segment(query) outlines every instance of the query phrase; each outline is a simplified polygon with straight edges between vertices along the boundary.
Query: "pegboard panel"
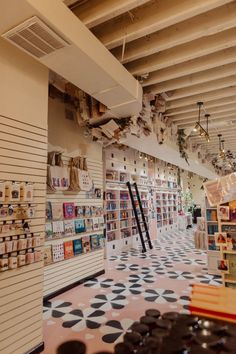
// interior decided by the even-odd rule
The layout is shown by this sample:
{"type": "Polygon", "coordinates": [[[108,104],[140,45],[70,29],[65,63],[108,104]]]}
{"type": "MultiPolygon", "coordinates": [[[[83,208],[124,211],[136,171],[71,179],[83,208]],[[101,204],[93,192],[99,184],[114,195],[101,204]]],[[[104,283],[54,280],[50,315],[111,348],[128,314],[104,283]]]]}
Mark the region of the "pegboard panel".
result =
{"type": "MultiPolygon", "coordinates": [[[[68,286],[104,270],[104,249],[97,249],[99,250],[92,251],[87,254],[78,255],[72,258],[50,264],[45,266],[44,275],[44,288],[43,295],[48,296],[68,286]]],[[[72,202],[81,206],[90,206],[103,207],[103,198],[95,199],[97,198],[90,198],[88,193],[81,191],[79,193],[68,191],[58,191],[53,194],[47,194],[47,201],[54,203],[72,202]]],[[[100,160],[90,155],[86,156],[87,160],[88,170],[92,178],[95,188],[101,188],[101,196],[103,196],[103,167],[102,154],[100,154],[101,158],[100,160]]],[[[84,236],[98,233],[103,233],[103,229],[98,231],[92,231],[79,234],[69,237],[64,237],[63,241],[78,239],[84,236]]],[[[67,153],[69,152],[64,152],[62,157],[64,165],[68,166],[70,158],[76,156],[75,152],[67,153]]],[[[58,240],[50,240],[46,242],[46,246],[52,244],[58,240]]],[[[50,146],[50,150],[52,151],[57,149],[50,146]]],[[[99,145],[96,148],[101,149],[99,145]]]]}
{"type": "MultiPolygon", "coordinates": [[[[0,311],[1,315],[0,332],[1,343],[0,354],[22,354],[38,345],[43,341],[42,334],[42,300],[43,278],[43,262],[38,262],[32,264],[5,271],[0,273],[0,311]]],[[[46,186],[47,142],[47,130],[25,123],[18,120],[0,116],[0,161],[1,167],[0,176],[0,180],[26,182],[32,182],[34,187],[34,199],[32,204],[36,206],[36,211],[35,216],[31,219],[27,219],[30,223],[30,233],[38,233],[43,242],[44,238],[45,208],[46,186]]],[[[3,236],[13,236],[11,231],[3,236]]]]}

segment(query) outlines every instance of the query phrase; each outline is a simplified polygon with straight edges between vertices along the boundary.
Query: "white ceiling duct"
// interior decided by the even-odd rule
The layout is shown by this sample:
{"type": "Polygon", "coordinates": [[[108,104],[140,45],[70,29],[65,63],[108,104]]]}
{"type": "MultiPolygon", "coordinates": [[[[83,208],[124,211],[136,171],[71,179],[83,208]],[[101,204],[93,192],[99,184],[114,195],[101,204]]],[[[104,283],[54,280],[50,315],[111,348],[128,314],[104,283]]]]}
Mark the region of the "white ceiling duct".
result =
{"type": "Polygon", "coordinates": [[[113,56],[103,45],[66,6],[63,2],[56,0],[4,0],[0,2],[0,12],[5,14],[0,23],[0,32],[1,36],[9,41],[32,56],[37,60],[98,100],[108,107],[111,111],[111,116],[124,117],[134,115],[139,113],[142,107],[142,89],[139,83],[113,56]]]}

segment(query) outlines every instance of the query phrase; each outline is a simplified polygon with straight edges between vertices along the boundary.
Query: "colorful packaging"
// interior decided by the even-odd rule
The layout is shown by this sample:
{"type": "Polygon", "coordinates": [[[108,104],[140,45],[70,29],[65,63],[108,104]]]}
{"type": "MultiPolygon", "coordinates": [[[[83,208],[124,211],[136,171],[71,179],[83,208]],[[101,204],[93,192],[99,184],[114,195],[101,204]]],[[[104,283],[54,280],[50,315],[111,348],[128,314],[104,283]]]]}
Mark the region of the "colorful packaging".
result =
{"type": "Polygon", "coordinates": [[[75,217],[75,207],[74,203],[68,202],[64,203],[63,202],[64,218],[67,219],[71,219],[75,217]]]}
{"type": "Polygon", "coordinates": [[[51,245],[47,246],[44,246],[44,265],[47,265],[52,263],[52,249],[51,245]]]}
{"type": "Polygon", "coordinates": [[[49,200],[47,203],[46,201],[46,220],[51,220],[53,219],[52,210],[52,204],[49,200]]]}
{"type": "Polygon", "coordinates": [[[65,259],[72,258],[74,256],[73,247],[73,241],[68,241],[64,242],[64,255],[65,259]]]}
{"type": "Polygon", "coordinates": [[[83,248],[82,241],[81,239],[77,239],[73,241],[74,255],[77,255],[83,253],[83,248]]]}
{"type": "Polygon", "coordinates": [[[96,250],[96,249],[100,248],[100,237],[99,239],[98,235],[91,235],[90,238],[91,248],[92,250],[96,250]]]}
{"type": "Polygon", "coordinates": [[[54,221],[52,222],[53,234],[53,238],[59,238],[63,237],[64,233],[64,222],[62,221],[54,221]]]}
{"type": "Polygon", "coordinates": [[[6,256],[1,258],[0,259],[0,272],[8,270],[8,256],[6,256]]]}
{"type": "Polygon", "coordinates": [[[65,236],[73,236],[75,233],[75,225],[74,220],[65,220],[64,223],[64,230],[65,236]]]}
{"type": "Polygon", "coordinates": [[[91,251],[90,240],[90,236],[86,236],[82,237],[83,252],[86,253],[87,253],[91,251]]]}
{"type": "Polygon", "coordinates": [[[85,232],[86,228],[85,230],[85,223],[83,219],[76,219],[75,222],[75,233],[78,233],[85,232]]]}
{"type": "Polygon", "coordinates": [[[53,220],[59,220],[63,219],[63,208],[61,203],[53,203],[55,202],[51,203],[52,210],[52,214],[53,220]]]}

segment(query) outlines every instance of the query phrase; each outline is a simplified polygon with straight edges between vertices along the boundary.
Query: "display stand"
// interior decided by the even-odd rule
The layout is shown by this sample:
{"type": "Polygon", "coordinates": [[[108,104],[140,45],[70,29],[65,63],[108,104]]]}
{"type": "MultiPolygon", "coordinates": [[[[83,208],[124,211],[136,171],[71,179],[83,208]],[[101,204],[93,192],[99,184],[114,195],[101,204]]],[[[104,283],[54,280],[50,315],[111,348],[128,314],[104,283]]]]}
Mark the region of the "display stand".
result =
{"type": "Polygon", "coordinates": [[[107,250],[107,255],[115,255],[121,251],[125,251],[132,248],[137,248],[140,244],[137,226],[131,203],[126,185],[126,182],[136,183],[140,193],[144,214],[149,226],[149,232],[152,239],[156,239],[161,235],[172,230],[177,229],[178,197],[179,190],[177,184],[177,169],[168,169],[167,164],[160,160],[151,160],[140,158],[139,152],[133,149],[128,148],[122,151],[112,147],[105,149],[105,158],[106,164],[105,168],[106,184],[105,202],[106,208],[106,228],[107,250]]]}
{"type": "Polygon", "coordinates": [[[217,207],[211,207],[206,197],[205,199],[205,214],[206,224],[207,242],[207,246],[208,268],[208,273],[211,274],[220,274],[220,272],[217,268],[217,263],[220,257],[220,253],[218,248],[216,247],[215,242],[215,238],[214,236],[215,232],[218,232],[218,218],[217,207]]]}
{"type": "MultiPolygon", "coordinates": [[[[223,243],[219,243],[218,246],[220,250],[219,254],[218,267],[222,275],[223,281],[224,286],[234,288],[236,288],[236,215],[235,211],[236,200],[224,204],[218,205],[217,209],[219,217],[218,222],[219,230],[219,234],[223,235],[222,242],[223,243]],[[226,215],[224,215],[224,210],[225,212],[226,215]]],[[[217,243],[217,237],[221,236],[215,236],[217,243]]]]}
{"type": "MultiPolygon", "coordinates": [[[[48,299],[80,283],[86,279],[104,273],[104,223],[103,200],[102,162],[89,157],[87,158],[88,170],[93,182],[94,186],[90,192],[82,191],[78,192],[69,190],[63,191],[58,190],[54,193],[47,193],[47,211],[46,232],[46,238],[44,256],[45,267],[44,270],[44,297],[48,299]]],[[[62,156],[64,166],[68,166],[70,159],[69,153],[62,156]]]]}

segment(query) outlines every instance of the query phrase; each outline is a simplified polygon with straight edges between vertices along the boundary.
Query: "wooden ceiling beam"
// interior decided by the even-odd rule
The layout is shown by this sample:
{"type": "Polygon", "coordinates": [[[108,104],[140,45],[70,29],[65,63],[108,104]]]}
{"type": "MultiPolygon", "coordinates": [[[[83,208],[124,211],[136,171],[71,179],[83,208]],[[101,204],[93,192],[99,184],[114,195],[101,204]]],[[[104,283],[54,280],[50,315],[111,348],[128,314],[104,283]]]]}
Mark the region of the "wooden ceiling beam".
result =
{"type": "MultiPolygon", "coordinates": [[[[214,142],[219,142],[219,140],[217,134],[222,133],[222,139],[225,139],[225,142],[228,142],[230,138],[235,138],[236,129],[231,132],[230,131],[226,132],[223,133],[220,129],[219,132],[216,132],[216,131],[210,135],[210,140],[209,144],[214,142]]],[[[191,141],[201,141],[205,142],[204,138],[203,137],[195,136],[191,136],[191,141]]],[[[236,144],[236,141],[235,142],[236,144]]]]}
{"type": "Polygon", "coordinates": [[[234,86],[227,88],[219,89],[205,93],[197,94],[187,97],[170,101],[167,102],[166,107],[167,110],[185,106],[195,104],[200,101],[204,102],[211,101],[218,99],[222,99],[226,97],[235,96],[236,94],[236,86],[234,86]]]}
{"type": "Polygon", "coordinates": [[[77,6],[72,9],[73,13],[89,28],[91,28],[122,14],[146,3],[151,0],[91,0],[81,4],[77,6]]]}
{"type": "MultiPolygon", "coordinates": [[[[167,117],[171,118],[171,121],[174,122],[183,122],[186,120],[193,118],[197,119],[198,115],[198,108],[196,104],[194,108],[194,110],[189,112],[169,116],[169,114],[166,114],[167,117]]],[[[228,105],[214,107],[207,109],[205,110],[207,111],[203,111],[203,115],[206,113],[213,115],[220,113],[222,113],[222,115],[229,111],[235,110],[236,112],[236,102],[228,105]]]]}
{"type": "MultiPolygon", "coordinates": [[[[228,96],[230,97],[225,97],[221,99],[218,99],[210,101],[204,101],[204,107],[207,111],[210,109],[218,110],[218,112],[223,112],[221,111],[227,110],[228,105],[235,104],[236,104],[236,96],[228,96]]],[[[180,115],[184,114],[187,112],[196,112],[197,107],[196,102],[195,103],[184,106],[177,108],[172,109],[168,109],[165,113],[168,117],[177,117],[179,120],[180,115]]]]}
{"type": "MultiPolygon", "coordinates": [[[[212,122],[221,119],[219,120],[224,120],[225,117],[233,117],[236,119],[236,109],[234,109],[234,110],[226,112],[218,113],[211,115],[210,117],[209,126],[211,121],[212,122]]],[[[188,119],[175,121],[174,123],[179,126],[190,125],[195,123],[198,119],[198,115],[195,115],[197,116],[188,119]]],[[[201,117],[201,121],[204,122],[205,122],[204,112],[201,117]]]]}
{"type": "Polygon", "coordinates": [[[227,77],[209,81],[204,83],[198,84],[188,87],[172,91],[166,92],[168,99],[166,100],[171,101],[187,97],[194,95],[207,93],[213,91],[217,89],[227,88],[232,86],[236,84],[236,75],[232,75],[227,77]]]}
{"type": "Polygon", "coordinates": [[[124,64],[129,62],[173,47],[181,44],[186,43],[205,36],[210,35],[235,27],[236,19],[236,2],[232,2],[228,4],[186,20],[182,22],[146,36],[133,41],[126,44],[125,49],[124,56],[122,59],[122,46],[115,48],[111,51],[114,56],[124,64]]]}
{"type": "Polygon", "coordinates": [[[236,46],[236,27],[216,34],[198,39],[185,44],[180,45],[164,51],[159,53],[156,53],[140,59],[136,60],[125,65],[128,71],[135,75],[140,75],[151,72],[188,61],[203,56],[231,47],[236,46]]]}
{"type": "MultiPolygon", "coordinates": [[[[122,45],[123,41],[129,42],[152,33],[168,27],[177,23],[211,10],[228,3],[233,0],[197,0],[189,2],[189,0],[164,0],[166,1],[156,0],[134,9],[131,13],[129,12],[117,18],[115,18],[93,29],[93,32],[105,46],[109,49],[122,45]]],[[[110,1],[111,7],[113,6],[113,1],[110,1]]]]}
{"type": "Polygon", "coordinates": [[[149,75],[142,84],[144,86],[148,86],[156,83],[160,83],[164,81],[170,80],[199,72],[213,68],[218,67],[218,68],[222,65],[231,63],[236,62],[236,47],[232,47],[217,52],[212,54],[202,56],[198,58],[191,60],[187,61],[183,64],[179,64],[155,71],[149,73],[149,75]]]}
{"type": "Polygon", "coordinates": [[[215,68],[203,71],[195,74],[187,75],[177,79],[170,80],[156,84],[145,87],[145,92],[161,93],[170,91],[187,87],[191,89],[191,86],[209,82],[214,80],[223,78],[231,76],[236,74],[236,62],[234,63],[221,66],[216,69],[215,68]]]}
{"type": "MultiPolygon", "coordinates": [[[[213,125],[214,123],[215,129],[221,129],[221,124],[217,124],[224,121],[225,125],[228,121],[229,123],[232,121],[236,118],[236,111],[233,112],[235,113],[232,113],[223,117],[212,119],[211,120],[209,123],[209,125],[213,125]]],[[[194,121],[183,123],[181,123],[177,124],[178,128],[183,129],[189,128],[193,128],[194,127],[197,120],[194,120],[194,121]]],[[[203,118],[201,123],[204,128],[206,127],[206,122],[203,118]]]]}

